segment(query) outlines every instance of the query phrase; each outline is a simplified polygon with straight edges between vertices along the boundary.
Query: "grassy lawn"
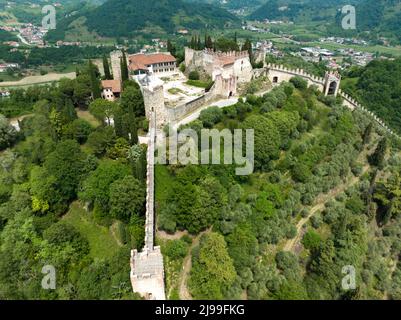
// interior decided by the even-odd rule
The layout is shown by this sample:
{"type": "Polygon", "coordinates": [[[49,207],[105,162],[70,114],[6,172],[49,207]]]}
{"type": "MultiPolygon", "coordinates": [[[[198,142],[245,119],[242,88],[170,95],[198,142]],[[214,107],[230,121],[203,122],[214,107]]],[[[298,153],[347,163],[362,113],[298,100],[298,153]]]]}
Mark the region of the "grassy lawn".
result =
{"type": "Polygon", "coordinates": [[[197,87],[201,88],[205,88],[205,89],[211,86],[210,83],[211,82],[207,82],[199,80],[189,80],[185,83],[188,85],[197,87]]]}
{"type": "Polygon", "coordinates": [[[168,88],[168,92],[171,94],[175,94],[174,95],[181,93],[185,93],[179,88],[170,88],[169,90],[168,88]]]}
{"type": "Polygon", "coordinates": [[[167,191],[169,190],[169,186],[171,186],[171,183],[173,179],[170,175],[170,174],[166,165],[156,165],[155,168],[155,197],[157,202],[165,202],[167,197],[167,191]]]}
{"type": "Polygon", "coordinates": [[[94,258],[107,258],[111,257],[118,251],[119,247],[117,242],[111,233],[110,229],[106,227],[97,225],[93,220],[90,214],[83,209],[79,203],[75,202],[71,206],[69,212],[62,218],[65,222],[69,223],[75,227],[88,239],[90,248],[90,255],[94,258]]]}
{"type": "Polygon", "coordinates": [[[77,113],[78,117],[85,120],[89,123],[94,127],[96,128],[96,127],[100,126],[100,122],[91,114],[90,115],[89,111],[77,110],[77,113]]]}

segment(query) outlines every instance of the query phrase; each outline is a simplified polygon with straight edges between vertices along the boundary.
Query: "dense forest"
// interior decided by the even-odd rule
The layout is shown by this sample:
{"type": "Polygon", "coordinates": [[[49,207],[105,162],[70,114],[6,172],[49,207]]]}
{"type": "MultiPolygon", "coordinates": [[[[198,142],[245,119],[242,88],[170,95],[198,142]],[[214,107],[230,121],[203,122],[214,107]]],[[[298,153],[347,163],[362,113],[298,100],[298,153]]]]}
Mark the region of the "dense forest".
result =
{"type": "Polygon", "coordinates": [[[296,23],[319,24],[319,31],[324,30],[325,34],[341,36],[354,36],[358,35],[369,39],[376,40],[381,36],[385,36],[395,43],[400,43],[401,39],[399,31],[401,28],[401,12],[398,0],[332,0],[328,1],[310,0],[306,1],[286,0],[272,0],[267,2],[250,15],[248,19],[257,20],[270,19],[294,21],[296,23]],[[341,26],[341,22],[344,16],[340,10],[345,5],[354,5],[357,17],[356,30],[344,30],[341,26]]]}
{"type": "Polygon", "coordinates": [[[110,102],[100,99],[100,88],[99,73],[91,62],[79,70],[76,80],[63,79],[57,86],[34,87],[25,92],[21,91],[12,93],[11,101],[17,101],[32,111],[20,123],[20,132],[10,125],[4,116],[0,115],[0,299],[126,299],[139,298],[133,294],[129,278],[129,265],[130,249],[143,247],[146,159],[146,148],[137,145],[137,128],[143,128],[144,108],[142,95],[137,84],[129,81],[124,83],[125,91],[118,102],[110,102]],[[56,268],[56,290],[43,290],[41,286],[42,268],[48,264],[56,268]],[[107,119],[114,117],[114,127],[109,126],[107,119]]]}
{"type": "Polygon", "coordinates": [[[401,290],[399,265],[401,220],[399,213],[400,163],[399,143],[388,137],[365,115],[358,111],[353,112],[342,106],[341,100],[324,97],[313,87],[307,88],[306,82],[299,78],[293,78],[290,83],[283,84],[261,97],[248,95],[247,100],[222,109],[212,107],[201,112],[200,118],[180,129],[191,128],[198,131],[202,128],[232,129],[239,128],[255,130],[255,172],[249,176],[236,176],[232,166],[216,165],[158,166],[156,172],[156,189],[158,228],[169,233],[186,230],[190,233],[177,240],[166,240],[161,233],[159,240],[164,246],[169,297],[178,298],[181,294],[181,288],[174,274],[182,269],[183,257],[189,254],[193,262],[187,286],[194,299],[366,299],[399,298],[401,290]],[[350,265],[356,269],[356,290],[342,290],[343,268],[350,265]]]}
{"type": "Polygon", "coordinates": [[[396,131],[401,133],[401,58],[394,60],[374,60],[365,67],[361,68],[353,68],[345,75],[349,78],[345,80],[343,89],[354,97],[367,107],[378,115],[396,131]]]}
{"type": "Polygon", "coordinates": [[[73,63],[80,63],[87,59],[96,58],[105,54],[107,54],[115,48],[111,46],[103,46],[99,47],[93,46],[69,46],[51,47],[41,48],[35,47],[29,50],[27,54],[25,54],[25,48],[17,51],[11,51],[12,48],[8,46],[0,44],[0,60],[3,60],[7,62],[13,62],[18,63],[23,67],[27,68],[32,67],[37,67],[43,65],[65,65],[73,63]]]}
{"type": "Polygon", "coordinates": [[[220,0],[184,0],[188,2],[203,3],[208,3],[222,6],[222,7],[230,9],[253,9],[258,7],[266,1],[262,0],[232,0],[228,1],[220,0]]]}
{"type": "Polygon", "coordinates": [[[49,32],[48,39],[59,40],[64,36],[74,20],[84,17],[85,25],[90,31],[94,31],[101,36],[112,37],[129,37],[138,32],[146,30],[151,31],[172,33],[176,31],[180,28],[201,29],[206,28],[222,28],[229,22],[231,25],[239,23],[239,19],[225,10],[216,6],[206,4],[192,3],[187,3],[181,0],[166,0],[149,2],[136,0],[115,0],[105,2],[104,4],[92,10],[61,20],[58,28],[54,31],[49,32]]]}
{"type": "Polygon", "coordinates": [[[17,37],[11,33],[7,31],[3,30],[0,30],[0,42],[9,41],[17,41],[17,37]]]}

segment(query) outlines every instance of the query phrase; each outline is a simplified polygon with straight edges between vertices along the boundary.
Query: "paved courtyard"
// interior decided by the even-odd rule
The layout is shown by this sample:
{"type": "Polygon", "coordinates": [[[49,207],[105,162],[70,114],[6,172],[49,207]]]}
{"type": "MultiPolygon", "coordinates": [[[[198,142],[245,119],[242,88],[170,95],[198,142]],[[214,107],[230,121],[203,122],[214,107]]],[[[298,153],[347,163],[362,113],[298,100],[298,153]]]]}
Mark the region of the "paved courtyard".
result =
{"type": "Polygon", "coordinates": [[[186,84],[187,80],[188,80],[183,73],[179,72],[172,76],[160,77],[164,82],[164,93],[165,101],[166,105],[171,106],[175,106],[189,102],[201,96],[205,93],[205,89],[192,86],[186,84]]]}

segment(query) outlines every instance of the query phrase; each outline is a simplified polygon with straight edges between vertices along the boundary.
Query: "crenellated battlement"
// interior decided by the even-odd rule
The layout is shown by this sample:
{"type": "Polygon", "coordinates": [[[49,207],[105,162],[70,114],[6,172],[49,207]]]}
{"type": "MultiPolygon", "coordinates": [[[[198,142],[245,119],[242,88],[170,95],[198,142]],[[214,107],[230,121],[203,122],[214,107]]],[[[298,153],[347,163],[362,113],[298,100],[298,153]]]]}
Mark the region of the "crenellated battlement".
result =
{"type": "Polygon", "coordinates": [[[291,74],[295,76],[299,76],[311,80],[311,81],[323,84],[324,82],[324,78],[318,77],[314,75],[312,75],[299,68],[295,69],[288,68],[282,65],[270,64],[266,67],[270,70],[291,74]]]}
{"type": "Polygon", "coordinates": [[[225,57],[229,57],[244,58],[249,57],[249,53],[246,51],[228,51],[230,52],[214,51],[215,50],[208,48],[206,48],[202,51],[205,53],[209,55],[211,55],[218,58],[225,57]]]}
{"type": "Polygon", "coordinates": [[[301,69],[294,69],[288,68],[282,65],[272,64],[268,64],[268,68],[271,80],[273,82],[289,81],[291,77],[295,76],[299,76],[307,80],[309,84],[314,84],[318,85],[319,89],[327,95],[329,91],[331,82],[335,82],[334,95],[340,95],[344,100],[344,104],[348,107],[353,110],[357,109],[365,113],[369,116],[380,126],[390,134],[397,138],[401,139],[401,137],[399,136],[392,130],[376,115],[374,113],[363,106],[348,94],[339,89],[339,83],[341,79],[341,75],[337,71],[327,72],[324,78],[318,77],[310,74],[301,69]],[[278,79],[279,75],[281,79],[278,79]]]}

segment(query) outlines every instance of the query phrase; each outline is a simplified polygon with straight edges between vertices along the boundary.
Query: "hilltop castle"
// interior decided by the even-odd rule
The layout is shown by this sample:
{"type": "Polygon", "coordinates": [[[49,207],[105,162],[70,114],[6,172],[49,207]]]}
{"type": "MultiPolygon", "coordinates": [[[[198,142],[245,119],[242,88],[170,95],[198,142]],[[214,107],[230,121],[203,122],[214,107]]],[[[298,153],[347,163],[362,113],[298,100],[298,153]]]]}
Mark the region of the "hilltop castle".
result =
{"type": "MultiPolygon", "coordinates": [[[[171,54],[166,53],[131,55],[127,56],[127,64],[130,68],[131,76],[139,83],[144,99],[146,116],[149,120],[152,111],[156,113],[156,127],[160,128],[168,123],[174,123],[181,120],[188,114],[197,110],[201,107],[220,99],[226,99],[237,95],[239,85],[248,84],[251,80],[264,76],[268,77],[273,85],[289,80],[295,76],[299,76],[307,80],[309,85],[316,85],[324,94],[337,96],[340,86],[341,76],[337,73],[326,73],[325,77],[321,78],[310,75],[299,69],[292,70],[276,65],[269,65],[259,69],[253,69],[249,55],[247,51],[215,52],[211,49],[197,50],[185,47],[185,64],[187,73],[195,70],[214,81],[212,87],[199,96],[191,100],[187,100],[172,106],[166,95],[167,91],[162,77],[177,75],[179,72],[176,67],[176,60],[171,54]]],[[[120,62],[123,55],[121,51],[112,51],[111,56],[111,64],[114,77],[117,81],[121,80],[120,62]]],[[[257,58],[264,59],[266,51],[261,51],[257,58]]]]}

